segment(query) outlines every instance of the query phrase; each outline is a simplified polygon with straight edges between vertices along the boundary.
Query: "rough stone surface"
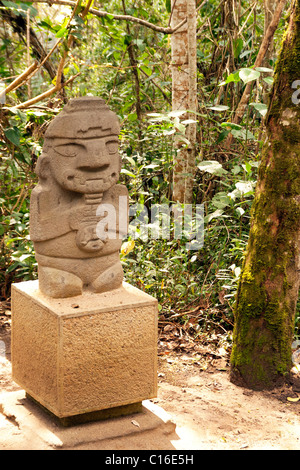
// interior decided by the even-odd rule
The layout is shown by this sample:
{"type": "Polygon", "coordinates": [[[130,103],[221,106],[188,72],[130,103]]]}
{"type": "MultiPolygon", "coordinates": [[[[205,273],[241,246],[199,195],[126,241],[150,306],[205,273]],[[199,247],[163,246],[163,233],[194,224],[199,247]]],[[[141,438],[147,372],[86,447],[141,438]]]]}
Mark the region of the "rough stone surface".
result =
{"type": "Polygon", "coordinates": [[[95,97],[83,97],[71,100],[51,123],[45,134],[45,139],[42,153],[38,160],[36,170],[39,177],[39,184],[32,190],[30,216],[30,237],[34,244],[38,265],[40,288],[43,293],[54,298],[70,297],[79,295],[86,290],[99,293],[121,287],[123,279],[123,272],[119,255],[122,239],[127,232],[128,214],[128,193],[126,187],[117,183],[121,168],[121,161],[118,149],[119,122],[116,114],[111,111],[102,99],[95,97]]]}
{"type": "Polygon", "coordinates": [[[157,393],[157,303],[156,299],[125,283],[118,289],[100,294],[85,292],[79,297],[55,299],[40,293],[38,281],[28,281],[12,285],[12,378],[32,397],[58,417],[66,417],[139,402],[155,397],[157,393]]]}

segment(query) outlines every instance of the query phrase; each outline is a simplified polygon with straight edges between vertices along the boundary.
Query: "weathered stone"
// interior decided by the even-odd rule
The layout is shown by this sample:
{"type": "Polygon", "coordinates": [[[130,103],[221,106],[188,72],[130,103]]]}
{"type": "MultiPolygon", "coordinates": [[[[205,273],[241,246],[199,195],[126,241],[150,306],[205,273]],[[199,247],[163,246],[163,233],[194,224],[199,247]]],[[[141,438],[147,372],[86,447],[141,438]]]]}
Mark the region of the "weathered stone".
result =
{"type": "Polygon", "coordinates": [[[51,123],[46,132],[42,155],[39,157],[36,170],[40,181],[31,193],[30,236],[34,244],[38,265],[40,289],[45,294],[54,298],[70,297],[80,295],[83,291],[102,292],[120,287],[123,279],[123,271],[120,261],[119,252],[123,237],[127,232],[128,194],[126,187],[117,183],[120,174],[121,164],[118,148],[119,123],[116,115],[106,105],[102,99],[95,97],[85,97],[71,100],[51,123]]]}
{"type": "Polygon", "coordinates": [[[157,393],[157,301],[152,297],[125,283],[119,288],[109,292],[98,294],[86,292],[79,297],[71,298],[53,299],[41,293],[38,286],[38,281],[28,281],[12,285],[12,378],[35,400],[56,416],[62,418],[95,412],[137,403],[155,397],[157,393]]]}
{"type": "Polygon", "coordinates": [[[140,410],[142,401],[156,396],[157,390],[157,300],[124,282],[119,252],[123,236],[127,233],[128,217],[128,195],[126,187],[118,184],[121,164],[118,148],[119,123],[117,117],[100,98],[86,97],[70,101],[63,110],[51,123],[46,133],[42,156],[38,158],[37,171],[40,180],[31,197],[30,232],[38,264],[38,280],[12,285],[12,368],[13,378],[31,398],[66,424],[105,418],[140,410]]]}

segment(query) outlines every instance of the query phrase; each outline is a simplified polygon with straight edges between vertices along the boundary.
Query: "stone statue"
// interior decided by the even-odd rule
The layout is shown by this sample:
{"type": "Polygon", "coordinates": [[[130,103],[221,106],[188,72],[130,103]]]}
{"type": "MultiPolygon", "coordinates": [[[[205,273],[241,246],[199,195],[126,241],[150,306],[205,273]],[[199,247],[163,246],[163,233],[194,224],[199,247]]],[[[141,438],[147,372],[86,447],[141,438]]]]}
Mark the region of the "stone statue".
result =
{"type": "Polygon", "coordinates": [[[117,183],[121,167],[121,161],[118,150],[119,120],[101,98],[88,96],[71,100],[51,123],[46,131],[43,151],[37,162],[36,171],[39,177],[39,183],[33,190],[31,195],[30,236],[34,244],[38,267],[39,287],[42,293],[54,298],[70,297],[82,294],[86,290],[98,293],[121,287],[123,278],[123,270],[121,265],[119,252],[123,238],[127,231],[128,195],[126,187],[117,183]]]}

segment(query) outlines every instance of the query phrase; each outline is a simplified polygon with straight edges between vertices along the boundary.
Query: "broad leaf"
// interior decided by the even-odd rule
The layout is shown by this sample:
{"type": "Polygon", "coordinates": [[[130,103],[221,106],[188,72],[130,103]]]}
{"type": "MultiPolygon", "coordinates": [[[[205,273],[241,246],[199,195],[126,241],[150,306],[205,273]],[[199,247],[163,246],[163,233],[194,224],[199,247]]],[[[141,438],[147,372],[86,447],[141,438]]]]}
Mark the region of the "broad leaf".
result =
{"type": "Polygon", "coordinates": [[[250,103],[250,106],[252,106],[263,116],[267,115],[268,107],[266,104],[262,103],[250,103]]]}
{"type": "Polygon", "coordinates": [[[15,145],[18,146],[20,145],[20,131],[15,127],[11,128],[9,128],[4,130],[4,133],[7,139],[15,145]]]}
{"type": "Polygon", "coordinates": [[[246,84],[252,81],[257,80],[260,76],[260,72],[254,70],[249,68],[244,68],[239,71],[239,75],[242,81],[246,84]]]}
{"type": "Polygon", "coordinates": [[[205,171],[211,174],[220,176],[221,175],[227,173],[227,171],[223,169],[222,165],[219,162],[215,161],[203,161],[197,165],[198,167],[201,171],[205,171]]]}
{"type": "Polygon", "coordinates": [[[229,107],[224,105],[217,105],[207,108],[210,110],[218,111],[220,112],[225,111],[229,109],[229,107]]]}

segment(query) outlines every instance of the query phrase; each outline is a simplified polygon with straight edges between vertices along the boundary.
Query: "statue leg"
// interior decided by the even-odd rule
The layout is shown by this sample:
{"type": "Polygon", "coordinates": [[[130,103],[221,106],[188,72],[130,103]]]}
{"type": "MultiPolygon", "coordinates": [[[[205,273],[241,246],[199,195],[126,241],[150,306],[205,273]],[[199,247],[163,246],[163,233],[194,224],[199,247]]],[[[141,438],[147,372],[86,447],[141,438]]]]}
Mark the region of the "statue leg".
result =
{"type": "Polygon", "coordinates": [[[119,261],[108,268],[93,281],[90,286],[93,292],[99,293],[112,290],[121,287],[123,279],[123,270],[120,261],[119,261]]]}
{"type": "Polygon", "coordinates": [[[82,294],[83,283],[81,279],[77,276],[69,272],[54,268],[50,267],[44,266],[39,265],[38,272],[39,281],[39,285],[41,292],[50,297],[55,298],[63,298],[76,296],[82,294]]]}

